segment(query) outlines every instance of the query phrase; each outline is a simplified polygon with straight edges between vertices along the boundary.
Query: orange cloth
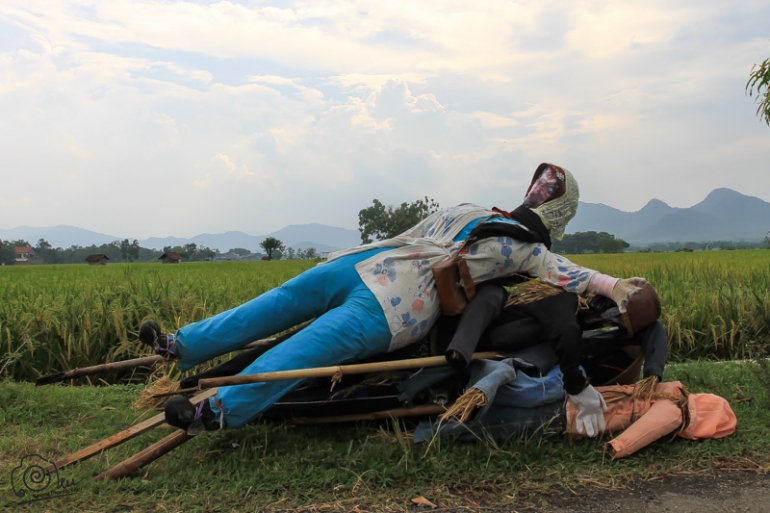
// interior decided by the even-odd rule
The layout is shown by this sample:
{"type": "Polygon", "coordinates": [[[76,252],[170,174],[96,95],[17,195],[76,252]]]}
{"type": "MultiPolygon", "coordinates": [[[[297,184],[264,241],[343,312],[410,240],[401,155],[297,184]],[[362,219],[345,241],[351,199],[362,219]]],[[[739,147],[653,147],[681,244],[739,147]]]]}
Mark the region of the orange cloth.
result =
{"type": "MultiPolygon", "coordinates": [[[[649,400],[631,399],[637,385],[622,386],[596,387],[599,392],[608,396],[613,392],[628,394],[626,398],[608,404],[608,409],[605,413],[606,434],[622,433],[606,445],[611,449],[613,459],[628,456],[664,436],[673,432],[682,426],[684,420],[681,408],[675,401],[664,398],[654,398],[649,400]]],[[[689,415],[689,423],[687,427],[676,434],[681,437],[691,439],[726,437],[736,431],[737,419],[729,404],[724,398],[711,394],[689,394],[687,400],[689,415]]],[[[682,396],[683,385],[678,382],[659,383],[655,388],[655,394],[668,394],[674,396],[682,396]]],[[[567,433],[576,435],[575,422],[576,408],[568,401],[567,406],[567,433]]]]}

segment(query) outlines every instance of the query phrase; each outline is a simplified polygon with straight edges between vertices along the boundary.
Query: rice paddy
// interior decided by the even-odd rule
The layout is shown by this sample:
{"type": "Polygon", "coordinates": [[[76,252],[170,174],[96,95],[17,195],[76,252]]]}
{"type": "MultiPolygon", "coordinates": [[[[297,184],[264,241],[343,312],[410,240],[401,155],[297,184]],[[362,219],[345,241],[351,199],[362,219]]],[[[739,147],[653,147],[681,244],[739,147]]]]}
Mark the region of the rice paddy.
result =
{"type": "MultiPolygon", "coordinates": [[[[103,266],[55,265],[0,268],[0,379],[31,380],[57,371],[133,358],[146,353],[136,341],[138,328],[143,319],[155,318],[168,330],[202,319],[245,302],[313,266],[313,261],[219,262],[184,263],[179,265],[145,264],[122,264],[103,266]]],[[[770,346],[770,250],[744,250],[683,253],[640,253],[574,256],[574,261],[609,274],[622,277],[643,276],[656,288],[663,304],[662,318],[670,337],[670,360],[707,359],[738,359],[769,356],[770,346]]],[[[144,379],[147,369],[136,375],[100,376],[106,381],[144,379]]]]}

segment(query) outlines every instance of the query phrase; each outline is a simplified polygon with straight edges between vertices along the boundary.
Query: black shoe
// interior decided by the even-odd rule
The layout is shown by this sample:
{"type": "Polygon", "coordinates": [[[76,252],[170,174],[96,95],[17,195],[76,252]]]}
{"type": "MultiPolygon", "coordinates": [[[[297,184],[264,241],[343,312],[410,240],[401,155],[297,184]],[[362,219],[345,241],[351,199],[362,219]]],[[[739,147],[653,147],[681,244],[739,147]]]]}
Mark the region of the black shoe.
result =
{"type": "Polygon", "coordinates": [[[169,359],[176,357],[174,350],[175,339],[173,334],[164,334],[159,324],[153,320],[147,320],[142,323],[139,330],[139,340],[143,343],[151,347],[156,354],[164,355],[169,359]]]}
{"type": "Polygon", "coordinates": [[[194,435],[204,431],[211,431],[218,430],[220,427],[215,414],[211,409],[208,400],[204,398],[202,407],[197,408],[183,395],[172,396],[166,403],[165,410],[165,419],[167,423],[175,427],[185,430],[189,435],[194,435]]]}

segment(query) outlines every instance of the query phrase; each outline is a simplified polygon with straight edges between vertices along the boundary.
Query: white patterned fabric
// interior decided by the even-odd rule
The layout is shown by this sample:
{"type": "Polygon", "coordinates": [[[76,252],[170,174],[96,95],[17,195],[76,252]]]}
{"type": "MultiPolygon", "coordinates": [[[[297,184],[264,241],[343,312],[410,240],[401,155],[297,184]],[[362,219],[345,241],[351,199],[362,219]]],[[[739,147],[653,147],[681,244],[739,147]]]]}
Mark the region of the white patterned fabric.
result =
{"type": "MultiPolygon", "coordinates": [[[[358,274],[380,303],[392,335],[389,351],[403,347],[424,337],[441,313],[430,267],[435,263],[453,256],[462,247],[463,241],[452,241],[473,220],[499,215],[486,208],[471,204],[462,204],[435,213],[397,237],[333,253],[329,257],[330,261],[345,255],[377,247],[393,247],[356,265],[358,274]]],[[[508,237],[494,237],[481,240],[462,249],[461,255],[467,260],[475,284],[520,273],[540,278],[549,283],[577,293],[583,292],[595,271],[578,266],[562,256],[552,253],[541,243],[524,243],[508,237]]]]}

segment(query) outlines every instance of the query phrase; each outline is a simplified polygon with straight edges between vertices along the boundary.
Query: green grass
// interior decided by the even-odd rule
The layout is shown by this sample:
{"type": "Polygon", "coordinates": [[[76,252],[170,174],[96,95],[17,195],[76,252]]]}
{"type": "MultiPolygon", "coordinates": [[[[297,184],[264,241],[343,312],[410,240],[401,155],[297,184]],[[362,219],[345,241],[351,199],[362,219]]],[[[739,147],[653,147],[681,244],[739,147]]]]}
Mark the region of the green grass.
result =
{"type": "Polygon", "coordinates": [[[60,471],[62,476],[78,481],[71,496],[19,506],[9,482],[11,471],[24,455],[34,452],[53,460],[115,433],[148,414],[131,411],[141,386],[79,387],[56,386],[37,388],[25,383],[0,383],[0,507],[10,511],[201,511],[269,511],[290,510],[325,511],[411,511],[410,499],[422,496],[445,508],[473,509],[473,503],[489,508],[511,508],[516,501],[535,501],[537,493],[558,488],[588,485],[617,486],[634,479],[648,479],[665,474],[715,468],[770,469],[770,439],[766,436],[770,418],[770,369],[767,365],[697,362],[670,366],[666,380],[680,379],[693,392],[713,392],[729,399],[739,419],[737,434],[721,440],[690,441],[666,438],[624,460],[610,461],[599,440],[577,442],[563,439],[511,440],[496,446],[481,443],[467,444],[441,438],[426,451],[426,445],[413,445],[404,426],[366,424],[317,427],[259,423],[235,430],[201,435],[128,478],[112,482],[91,483],[89,479],[169,432],[158,428],[100,456],[60,471]]]}
{"type": "MultiPolygon", "coordinates": [[[[164,329],[171,330],[241,304],[295,276],[316,263],[296,260],[265,262],[207,262],[176,265],[146,264],[123,264],[103,266],[69,265],[0,268],[0,379],[29,380],[62,370],[137,357],[143,349],[135,342],[140,321],[151,317],[160,321],[164,329]]],[[[731,359],[770,356],[770,250],[744,250],[683,253],[641,253],[573,256],[575,262],[617,276],[645,276],[659,292],[663,306],[662,318],[670,336],[670,358],[673,362],[694,359],[731,359]]],[[[105,374],[92,379],[108,382],[142,382],[149,373],[145,368],[134,373],[105,374]]]]}

